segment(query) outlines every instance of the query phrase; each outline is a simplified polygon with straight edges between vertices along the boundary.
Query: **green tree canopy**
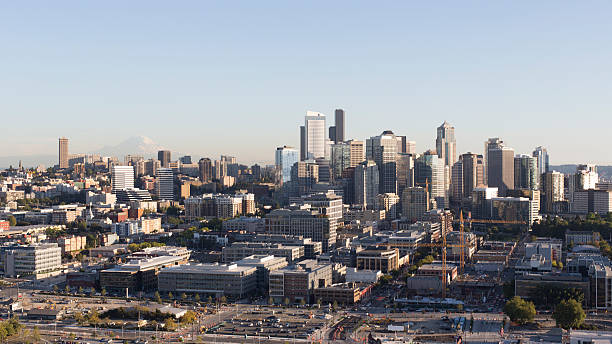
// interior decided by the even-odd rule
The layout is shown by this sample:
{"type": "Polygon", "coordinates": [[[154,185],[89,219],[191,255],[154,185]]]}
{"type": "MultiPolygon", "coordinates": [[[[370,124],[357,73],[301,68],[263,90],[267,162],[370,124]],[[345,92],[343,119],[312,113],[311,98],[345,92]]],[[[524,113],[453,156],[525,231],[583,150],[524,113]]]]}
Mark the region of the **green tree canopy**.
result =
{"type": "Polygon", "coordinates": [[[514,322],[520,324],[524,324],[532,321],[536,313],[535,307],[532,302],[528,302],[524,300],[518,296],[514,296],[511,300],[508,301],[504,307],[504,313],[514,322]]]}
{"type": "Polygon", "coordinates": [[[571,299],[566,301],[564,300],[560,302],[553,313],[553,317],[559,327],[566,329],[575,328],[579,328],[583,323],[586,315],[580,303],[575,300],[571,299]]]}

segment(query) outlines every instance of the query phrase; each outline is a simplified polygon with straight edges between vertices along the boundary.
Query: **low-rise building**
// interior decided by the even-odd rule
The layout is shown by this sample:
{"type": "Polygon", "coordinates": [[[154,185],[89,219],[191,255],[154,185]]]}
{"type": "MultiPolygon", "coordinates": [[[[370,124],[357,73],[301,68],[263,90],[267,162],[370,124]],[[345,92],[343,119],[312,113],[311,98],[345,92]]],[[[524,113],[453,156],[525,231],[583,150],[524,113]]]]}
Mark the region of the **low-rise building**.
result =
{"type": "Polygon", "coordinates": [[[357,255],[357,269],[374,270],[379,270],[384,273],[388,273],[399,268],[399,253],[398,249],[370,249],[361,251],[357,255]]]}
{"type": "Polygon", "coordinates": [[[76,251],[80,251],[85,249],[86,243],[86,236],[72,236],[59,238],[57,240],[58,246],[62,249],[62,254],[67,253],[71,253],[76,251]]]}
{"type": "Polygon", "coordinates": [[[160,270],[164,268],[178,265],[183,262],[182,256],[162,256],[142,259],[133,259],[126,263],[110,269],[100,271],[100,286],[108,291],[114,291],[122,294],[132,292],[149,291],[154,290],[157,286],[157,277],[160,270]]]}
{"type": "MultiPolygon", "coordinates": [[[[436,276],[442,280],[443,276],[444,268],[442,264],[423,264],[417,271],[417,275],[428,276],[436,276]]],[[[450,284],[457,276],[457,268],[455,265],[451,265],[447,264],[446,267],[447,280],[447,284],[450,284]]]]}
{"type": "Polygon", "coordinates": [[[304,246],[292,246],[280,244],[268,243],[234,242],[231,246],[227,246],[223,248],[223,261],[227,263],[237,261],[252,255],[271,255],[285,258],[290,265],[304,257],[304,246]]]}
{"type": "Polygon", "coordinates": [[[61,269],[61,248],[55,243],[49,243],[45,244],[17,245],[0,246],[0,258],[2,261],[2,268],[6,277],[15,277],[17,276],[36,279],[48,277],[59,273],[61,269]]]}
{"type": "Polygon", "coordinates": [[[567,230],[565,234],[565,241],[567,245],[575,245],[592,244],[601,240],[600,232],[582,231],[571,231],[567,230]]]}
{"type": "Polygon", "coordinates": [[[373,284],[377,282],[384,275],[381,271],[377,270],[359,270],[355,268],[347,268],[346,273],[346,282],[368,283],[373,284]]]}
{"type": "Polygon", "coordinates": [[[364,298],[370,293],[372,286],[368,284],[365,285],[352,282],[335,284],[325,287],[315,289],[314,294],[315,300],[324,304],[330,304],[336,302],[339,304],[348,305],[352,305],[357,303],[364,298]]]}
{"type": "Polygon", "coordinates": [[[307,303],[312,303],[314,300],[314,290],[318,288],[323,288],[332,284],[332,266],[329,264],[321,264],[313,260],[305,260],[299,263],[270,273],[269,288],[269,295],[277,302],[283,302],[285,298],[292,302],[297,302],[302,300],[307,303]]]}
{"type": "Polygon", "coordinates": [[[254,266],[240,266],[236,264],[190,264],[186,265],[176,266],[166,268],[160,271],[158,282],[158,288],[160,292],[209,294],[218,296],[223,295],[234,298],[242,298],[247,296],[255,291],[257,286],[257,268],[254,266]]]}
{"type": "Polygon", "coordinates": [[[103,246],[90,249],[90,257],[103,257],[108,258],[113,257],[117,255],[127,253],[128,251],[127,246],[129,245],[123,244],[115,244],[107,246],[103,246]]]}
{"type": "Polygon", "coordinates": [[[257,292],[264,295],[267,294],[269,287],[269,278],[270,272],[284,268],[289,265],[284,257],[277,257],[269,255],[252,255],[235,262],[236,265],[241,266],[253,267],[257,268],[257,292]]]}
{"type": "Polygon", "coordinates": [[[528,273],[526,274],[516,276],[515,283],[515,295],[519,296],[524,299],[532,300],[538,296],[538,289],[549,289],[553,287],[565,289],[568,288],[576,288],[582,290],[585,296],[585,301],[588,305],[590,301],[589,284],[589,280],[580,274],[574,273],[528,273]]]}

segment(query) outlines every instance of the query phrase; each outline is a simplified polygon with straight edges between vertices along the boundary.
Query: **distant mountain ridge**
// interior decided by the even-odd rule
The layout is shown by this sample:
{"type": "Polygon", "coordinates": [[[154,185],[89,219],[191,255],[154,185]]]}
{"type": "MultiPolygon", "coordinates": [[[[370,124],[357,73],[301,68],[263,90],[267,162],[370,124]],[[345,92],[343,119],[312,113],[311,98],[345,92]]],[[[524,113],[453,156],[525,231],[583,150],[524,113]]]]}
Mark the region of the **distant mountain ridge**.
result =
{"type": "Polygon", "coordinates": [[[162,149],[162,147],[149,138],[144,136],[134,136],[113,146],[105,146],[97,150],[91,152],[90,154],[98,154],[104,156],[112,156],[121,158],[129,154],[134,155],[141,155],[146,158],[152,157],[156,156],[157,152],[162,149]]]}
{"type": "MultiPolygon", "coordinates": [[[[145,136],[133,136],[115,145],[108,145],[101,148],[83,153],[88,154],[94,154],[104,156],[118,157],[121,161],[127,154],[136,155],[140,155],[146,158],[157,157],[157,151],[163,149],[160,145],[156,144],[153,140],[145,136]]],[[[47,167],[52,167],[58,163],[58,155],[44,155],[39,155],[9,156],[4,157],[0,157],[0,169],[10,168],[10,166],[17,167],[21,160],[24,167],[35,167],[39,165],[43,165],[47,167]]],[[[69,149],[69,154],[78,154],[82,153],[69,149]]],[[[176,159],[175,154],[173,151],[173,158],[176,159]]]]}

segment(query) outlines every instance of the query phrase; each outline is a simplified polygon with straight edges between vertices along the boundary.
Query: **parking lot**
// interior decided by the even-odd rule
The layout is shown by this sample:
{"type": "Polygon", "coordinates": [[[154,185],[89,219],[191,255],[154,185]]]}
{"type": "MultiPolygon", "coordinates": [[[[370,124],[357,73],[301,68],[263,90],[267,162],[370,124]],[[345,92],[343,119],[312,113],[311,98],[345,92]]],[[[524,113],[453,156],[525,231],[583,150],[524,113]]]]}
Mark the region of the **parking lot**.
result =
{"type": "Polygon", "coordinates": [[[323,328],[328,320],[323,312],[304,309],[267,310],[254,310],[241,313],[230,319],[227,319],[211,329],[207,332],[221,334],[244,335],[248,337],[258,336],[265,337],[271,337],[298,338],[305,339],[315,335],[323,328]]]}

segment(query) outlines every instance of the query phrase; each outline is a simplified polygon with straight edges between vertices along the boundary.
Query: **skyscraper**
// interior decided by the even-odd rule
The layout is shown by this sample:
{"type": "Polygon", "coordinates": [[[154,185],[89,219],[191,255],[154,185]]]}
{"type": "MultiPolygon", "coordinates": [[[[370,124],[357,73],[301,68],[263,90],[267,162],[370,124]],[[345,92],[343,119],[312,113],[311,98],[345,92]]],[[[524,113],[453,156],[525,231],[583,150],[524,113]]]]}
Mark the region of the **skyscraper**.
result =
{"type": "Polygon", "coordinates": [[[397,161],[396,165],[397,175],[398,194],[400,198],[405,188],[414,186],[414,157],[412,154],[404,153],[398,153],[397,161]]]}
{"type": "Polygon", "coordinates": [[[174,200],[174,176],[172,168],[157,168],[156,181],[155,185],[156,187],[156,194],[159,200],[174,200]]]}
{"type": "Polygon", "coordinates": [[[539,190],[539,182],[538,163],[536,158],[532,156],[523,154],[517,155],[514,159],[514,189],[518,189],[539,190]]]}
{"type": "Polygon", "coordinates": [[[459,156],[459,159],[453,167],[452,179],[453,195],[456,200],[466,199],[470,197],[474,188],[480,187],[484,186],[484,160],[482,155],[480,155],[469,152],[459,156]]]}
{"type": "Polygon", "coordinates": [[[130,189],[134,189],[134,170],[133,166],[113,166],[111,171],[112,193],[117,193],[118,190],[130,189]]]}
{"type": "Polygon", "coordinates": [[[319,167],[316,163],[300,161],[294,164],[291,169],[291,183],[292,189],[290,190],[293,196],[300,196],[309,193],[312,189],[315,184],[319,182],[319,167]]]}
{"type": "Polygon", "coordinates": [[[489,138],[484,144],[484,184],[488,186],[488,174],[489,176],[488,168],[489,162],[488,164],[489,156],[489,150],[492,149],[497,148],[504,145],[503,141],[499,138],[489,138]]]}
{"type": "MultiPolygon", "coordinates": [[[[437,202],[441,201],[445,203],[444,199],[446,195],[444,185],[445,185],[444,172],[445,167],[442,159],[438,157],[436,153],[431,151],[427,151],[416,159],[415,164],[415,185],[422,187],[429,186],[428,190],[430,197],[435,198],[437,202]]],[[[438,204],[443,208],[444,204],[438,204]]]]}
{"type": "Polygon", "coordinates": [[[214,178],[217,180],[221,180],[223,177],[227,176],[227,161],[223,159],[221,160],[215,160],[214,162],[214,166],[213,170],[214,174],[214,178]]]}
{"type": "Polygon", "coordinates": [[[59,160],[58,164],[60,169],[64,169],[69,168],[69,162],[68,149],[69,139],[64,137],[60,137],[62,138],[59,138],[59,160]]]}
{"type": "Polygon", "coordinates": [[[326,119],[325,115],[317,112],[307,111],[307,115],[305,117],[305,159],[325,158],[326,142],[326,119]]]}
{"type": "Polygon", "coordinates": [[[168,150],[162,150],[158,151],[158,159],[161,163],[161,167],[164,168],[168,168],[171,160],[171,152],[168,150]]]}
{"type": "Polygon", "coordinates": [[[542,178],[542,191],[541,198],[542,196],[541,207],[542,211],[546,213],[551,213],[555,212],[556,208],[556,204],[564,200],[564,176],[562,173],[555,171],[549,171],[544,174],[542,178]]]}
{"type": "Polygon", "coordinates": [[[376,163],[372,160],[368,160],[357,165],[354,172],[354,182],[355,190],[354,194],[355,200],[355,204],[360,204],[367,208],[371,208],[375,206],[376,197],[379,193],[379,169],[376,163]]]}
{"type": "Polygon", "coordinates": [[[437,154],[444,164],[444,189],[446,193],[450,190],[451,178],[451,169],[457,160],[456,149],[455,128],[446,121],[444,121],[442,125],[437,128],[436,147],[437,154]]]}
{"type": "Polygon", "coordinates": [[[409,187],[404,190],[401,198],[402,210],[402,215],[410,220],[419,220],[423,219],[424,213],[429,211],[430,202],[430,198],[429,193],[426,188],[422,187],[409,187]]]}
{"type": "Polygon", "coordinates": [[[443,160],[445,166],[451,166],[457,161],[456,148],[455,132],[455,128],[445,121],[441,126],[437,128],[436,149],[439,158],[443,160]]]}
{"type": "Polygon", "coordinates": [[[532,156],[536,158],[537,162],[538,170],[538,174],[540,177],[545,173],[549,171],[549,156],[546,148],[539,146],[533,151],[532,156]]]}
{"type": "Polygon", "coordinates": [[[276,148],[275,157],[275,165],[277,170],[280,174],[280,182],[285,183],[291,180],[291,169],[294,164],[299,161],[299,153],[295,148],[286,146],[276,148]]]}
{"type": "Polygon", "coordinates": [[[350,167],[351,159],[351,146],[347,143],[337,143],[331,145],[331,158],[330,162],[333,174],[335,178],[341,178],[342,173],[345,169],[350,167]]]}
{"type": "Polygon", "coordinates": [[[496,147],[490,147],[488,151],[488,157],[487,166],[488,174],[487,178],[489,187],[497,187],[500,196],[505,196],[507,190],[511,190],[514,189],[514,150],[501,144],[496,147]]]}
{"type": "Polygon", "coordinates": [[[212,179],[212,163],[210,159],[208,158],[203,158],[198,161],[199,175],[200,181],[203,183],[207,183],[211,181],[212,179]]]}
{"type": "Polygon", "coordinates": [[[397,193],[397,186],[396,163],[397,155],[399,146],[398,142],[401,142],[401,138],[397,137],[392,131],[386,130],[381,135],[370,138],[366,140],[366,159],[375,161],[379,169],[379,176],[380,182],[379,193],[397,193]]]}
{"type": "Polygon", "coordinates": [[[354,167],[365,160],[365,155],[364,142],[362,141],[350,140],[347,142],[350,146],[350,167],[354,167]]]}
{"type": "Polygon", "coordinates": [[[342,109],[336,109],[335,112],[335,124],[333,127],[334,129],[333,138],[330,134],[330,139],[336,143],[344,142],[345,140],[345,111],[342,109]]]}
{"type": "Polygon", "coordinates": [[[306,148],[306,127],[304,126],[300,126],[300,161],[303,161],[307,159],[306,148]]]}

